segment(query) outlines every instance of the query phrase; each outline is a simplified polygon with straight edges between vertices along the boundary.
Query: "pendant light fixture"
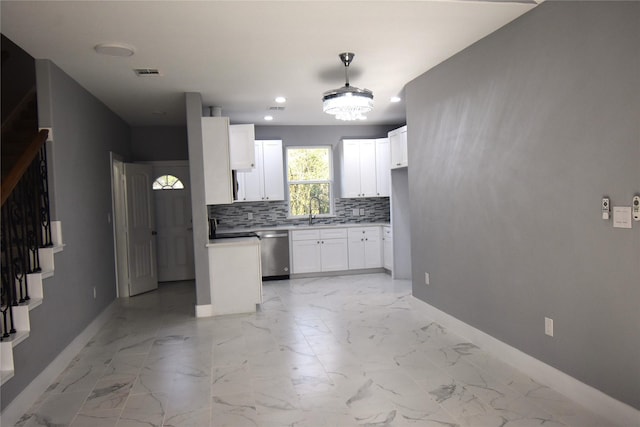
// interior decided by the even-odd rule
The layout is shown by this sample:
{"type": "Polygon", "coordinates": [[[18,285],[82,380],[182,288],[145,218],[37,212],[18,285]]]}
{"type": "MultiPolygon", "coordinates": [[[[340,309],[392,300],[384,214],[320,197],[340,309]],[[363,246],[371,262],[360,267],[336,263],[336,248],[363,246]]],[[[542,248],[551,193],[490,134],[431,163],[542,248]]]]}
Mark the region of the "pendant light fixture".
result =
{"type": "Polygon", "coordinates": [[[323,111],[328,114],[333,115],[338,119],[347,121],[358,120],[366,120],[365,114],[371,111],[373,107],[373,92],[367,89],[360,89],[354,86],[350,86],[348,72],[348,68],[354,57],[354,53],[346,52],[339,55],[339,56],[345,67],[345,74],[346,82],[344,87],[328,91],[323,94],[323,111]]]}

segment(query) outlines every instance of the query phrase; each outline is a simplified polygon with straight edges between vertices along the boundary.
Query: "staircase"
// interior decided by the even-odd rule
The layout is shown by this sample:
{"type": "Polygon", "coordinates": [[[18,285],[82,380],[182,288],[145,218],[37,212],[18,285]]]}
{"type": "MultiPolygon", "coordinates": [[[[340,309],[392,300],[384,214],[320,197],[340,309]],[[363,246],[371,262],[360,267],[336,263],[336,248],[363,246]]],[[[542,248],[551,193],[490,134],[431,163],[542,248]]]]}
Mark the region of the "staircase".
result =
{"type": "Polygon", "coordinates": [[[30,311],[42,304],[44,295],[43,282],[54,274],[54,256],[64,248],[60,222],[50,221],[46,153],[46,142],[50,133],[46,130],[38,130],[37,109],[35,90],[31,90],[2,124],[2,178],[1,191],[2,207],[1,230],[1,275],[0,344],[0,380],[2,385],[14,376],[13,349],[30,335],[30,311]]]}

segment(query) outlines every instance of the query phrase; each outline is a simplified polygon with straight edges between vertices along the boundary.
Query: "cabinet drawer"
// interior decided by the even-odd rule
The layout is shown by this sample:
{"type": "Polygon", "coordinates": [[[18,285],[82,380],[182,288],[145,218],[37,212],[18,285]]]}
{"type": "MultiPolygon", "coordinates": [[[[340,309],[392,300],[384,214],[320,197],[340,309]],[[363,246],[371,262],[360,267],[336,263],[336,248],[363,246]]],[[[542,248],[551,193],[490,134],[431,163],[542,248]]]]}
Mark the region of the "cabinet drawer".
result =
{"type": "Polygon", "coordinates": [[[320,237],[320,230],[295,230],[291,232],[291,237],[293,241],[302,240],[318,240],[320,237]]]}
{"type": "Polygon", "coordinates": [[[322,239],[343,238],[347,238],[347,229],[341,228],[337,228],[339,229],[325,229],[319,230],[320,232],[320,238],[322,239]]]}
{"type": "Polygon", "coordinates": [[[365,236],[369,238],[376,237],[380,238],[380,227],[374,227],[362,227],[352,228],[348,229],[348,235],[349,239],[357,238],[360,236],[365,236]]]}

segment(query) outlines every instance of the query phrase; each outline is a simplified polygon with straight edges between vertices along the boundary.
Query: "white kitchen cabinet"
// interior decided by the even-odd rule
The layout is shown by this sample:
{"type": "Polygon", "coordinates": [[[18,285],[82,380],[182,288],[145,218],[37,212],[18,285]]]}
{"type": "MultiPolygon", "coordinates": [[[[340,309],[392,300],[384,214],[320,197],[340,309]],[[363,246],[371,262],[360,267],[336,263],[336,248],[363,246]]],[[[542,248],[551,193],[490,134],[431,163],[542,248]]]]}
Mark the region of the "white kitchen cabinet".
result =
{"type": "Polygon", "coordinates": [[[380,138],[375,140],[376,148],[376,190],[377,196],[384,197],[390,196],[390,143],[388,138],[380,138]]]}
{"type": "Polygon", "coordinates": [[[348,252],[347,229],[332,228],[324,230],[293,230],[291,236],[291,243],[294,274],[321,272],[348,270],[348,252]]]}
{"type": "Polygon", "coordinates": [[[408,166],[408,157],[407,134],[407,126],[406,126],[393,130],[388,133],[390,144],[390,155],[391,159],[390,164],[391,169],[399,168],[408,166]]]}
{"type": "Polygon", "coordinates": [[[202,117],[201,122],[202,131],[204,178],[205,198],[206,205],[217,204],[228,204],[233,202],[232,179],[230,163],[229,124],[229,117],[202,117]]]}
{"type": "Polygon", "coordinates": [[[393,262],[393,238],[392,231],[390,226],[385,226],[382,228],[383,252],[383,267],[388,270],[392,272],[393,262]]]}
{"type": "Polygon", "coordinates": [[[256,304],[262,304],[262,291],[260,241],[256,238],[239,238],[237,239],[221,239],[215,240],[208,244],[209,273],[211,296],[211,315],[219,315],[256,312],[256,304]]]}
{"type": "Polygon", "coordinates": [[[230,156],[230,165],[232,170],[245,171],[249,171],[255,168],[256,161],[254,148],[255,134],[254,124],[242,124],[240,125],[229,125],[229,132],[230,156]]]}
{"type": "MultiPolygon", "coordinates": [[[[342,198],[373,197],[381,196],[377,188],[378,182],[378,173],[377,168],[378,164],[376,160],[377,140],[373,139],[365,139],[351,140],[347,139],[342,141],[342,193],[342,198]]],[[[384,146],[382,144],[380,150],[383,150],[384,146]]],[[[388,196],[388,189],[385,194],[388,196]]]]}
{"type": "Polygon", "coordinates": [[[254,143],[256,166],[251,172],[238,172],[237,176],[239,189],[237,202],[252,201],[275,200],[284,200],[284,176],[282,148],[282,140],[259,140],[254,143]]]}
{"type": "Polygon", "coordinates": [[[320,260],[321,256],[320,252],[321,248],[318,239],[312,240],[293,240],[291,245],[293,265],[292,266],[292,272],[295,274],[317,272],[321,271],[321,267],[320,260]]]}
{"type": "Polygon", "coordinates": [[[381,229],[378,225],[373,227],[356,227],[348,229],[348,253],[349,261],[348,263],[349,269],[378,268],[382,267],[382,252],[381,229]]]}

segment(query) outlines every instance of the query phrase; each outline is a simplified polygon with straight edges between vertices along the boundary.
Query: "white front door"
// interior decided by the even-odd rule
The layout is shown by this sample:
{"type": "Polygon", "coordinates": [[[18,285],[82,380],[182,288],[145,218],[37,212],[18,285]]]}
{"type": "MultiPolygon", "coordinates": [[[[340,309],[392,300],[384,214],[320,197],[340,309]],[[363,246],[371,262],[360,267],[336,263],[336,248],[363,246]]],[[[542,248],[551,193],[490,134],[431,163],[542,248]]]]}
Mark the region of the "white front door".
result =
{"type": "Polygon", "coordinates": [[[155,206],[157,234],[157,249],[158,281],[163,282],[168,281],[195,280],[195,269],[192,220],[189,173],[188,162],[184,162],[156,162],[152,163],[154,179],[170,176],[177,177],[181,185],[166,186],[162,189],[153,190],[153,195],[155,206]]]}
{"type": "Polygon", "coordinates": [[[156,258],[155,220],[152,202],[152,169],[149,165],[125,163],[124,168],[126,199],[128,240],[127,249],[127,256],[129,268],[129,295],[131,296],[157,289],[158,285],[156,258]]]}

